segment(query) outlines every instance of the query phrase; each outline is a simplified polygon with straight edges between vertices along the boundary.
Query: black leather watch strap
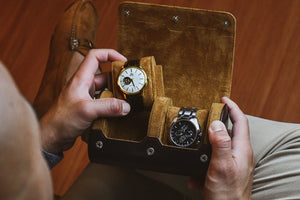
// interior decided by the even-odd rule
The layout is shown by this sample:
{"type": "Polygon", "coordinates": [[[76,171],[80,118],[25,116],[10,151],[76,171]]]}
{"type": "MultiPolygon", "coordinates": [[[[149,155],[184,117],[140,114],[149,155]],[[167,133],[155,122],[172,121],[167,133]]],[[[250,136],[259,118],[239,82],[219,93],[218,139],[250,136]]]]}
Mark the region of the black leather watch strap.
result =
{"type": "Polygon", "coordinates": [[[124,68],[131,66],[138,66],[139,68],[140,64],[140,60],[130,60],[128,61],[124,64],[124,68]]]}
{"type": "MultiPolygon", "coordinates": [[[[141,93],[139,93],[135,95],[126,95],[125,93],[125,98],[128,103],[129,103],[131,107],[131,111],[134,112],[138,112],[143,110],[144,108],[143,98],[141,93]]],[[[124,68],[132,66],[140,67],[140,60],[129,60],[124,64],[124,68]]]]}
{"type": "Polygon", "coordinates": [[[138,112],[143,110],[144,108],[143,98],[140,92],[139,94],[133,95],[126,95],[126,101],[130,104],[131,108],[131,111],[134,112],[138,112]]]}

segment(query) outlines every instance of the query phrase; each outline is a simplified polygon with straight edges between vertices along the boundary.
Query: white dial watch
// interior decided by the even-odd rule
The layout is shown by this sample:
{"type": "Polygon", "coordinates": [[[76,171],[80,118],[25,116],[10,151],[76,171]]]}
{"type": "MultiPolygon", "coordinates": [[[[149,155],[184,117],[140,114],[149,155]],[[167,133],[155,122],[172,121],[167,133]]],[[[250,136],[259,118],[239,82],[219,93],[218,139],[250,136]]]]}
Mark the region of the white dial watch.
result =
{"type": "Polygon", "coordinates": [[[133,110],[140,110],[143,106],[143,101],[141,93],[147,84],[147,76],[144,70],[140,64],[140,60],[133,60],[131,61],[127,61],[122,68],[119,74],[118,78],[117,83],[120,89],[124,96],[124,99],[128,101],[130,104],[133,110]]]}

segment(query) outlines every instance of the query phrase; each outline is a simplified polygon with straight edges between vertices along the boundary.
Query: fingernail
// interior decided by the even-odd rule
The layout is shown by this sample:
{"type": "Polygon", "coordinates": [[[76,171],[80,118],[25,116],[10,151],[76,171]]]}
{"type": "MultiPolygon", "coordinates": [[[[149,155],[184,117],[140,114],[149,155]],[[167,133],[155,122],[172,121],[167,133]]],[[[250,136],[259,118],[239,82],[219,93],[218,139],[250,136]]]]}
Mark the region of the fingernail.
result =
{"type": "Polygon", "coordinates": [[[224,125],[221,121],[215,120],[217,121],[213,121],[210,126],[210,129],[215,132],[219,131],[224,130],[224,125]]]}
{"type": "Polygon", "coordinates": [[[122,111],[124,115],[128,114],[130,111],[130,105],[126,102],[124,101],[122,104],[122,109],[123,107],[122,111]]]}

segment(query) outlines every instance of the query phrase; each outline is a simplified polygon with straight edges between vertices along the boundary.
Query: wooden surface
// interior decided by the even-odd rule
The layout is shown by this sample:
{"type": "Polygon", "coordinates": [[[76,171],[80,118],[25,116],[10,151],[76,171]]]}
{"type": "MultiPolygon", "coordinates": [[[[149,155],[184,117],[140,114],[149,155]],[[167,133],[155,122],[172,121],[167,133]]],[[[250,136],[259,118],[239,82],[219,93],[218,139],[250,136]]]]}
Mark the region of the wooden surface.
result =
{"type": "MultiPolygon", "coordinates": [[[[237,31],[235,55],[235,59],[231,97],[242,109],[247,114],[280,121],[300,123],[300,77],[300,59],[299,55],[300,49],[300,0],[262,0],[217,0],[213,1],[207,0],[193,0],[185,1],[175,0],[169,1],[149,0],[144,2],[148,2],[213,10],[227,11],[233,13],[237,19],[237,31]]],[[[72,1],[68,0],[12,0],[8,1],[0,0],[0,59],[8,68],[25,97],[32,102],[38,90],[48,57],[50,38],[55,26],[64,10],[72,1]]],[[[73,148],[65,154],[65,160],[52,170],[55,192],[60,195],[64,194],[88,163],[87,148],[81,141],[77,141],[73,148]]],[[[118,5],[121,1],[101,0],[95,2],[99,17],[99,22],[96,47],[101,48],[117,48],[117,27],[118,5]]]]}

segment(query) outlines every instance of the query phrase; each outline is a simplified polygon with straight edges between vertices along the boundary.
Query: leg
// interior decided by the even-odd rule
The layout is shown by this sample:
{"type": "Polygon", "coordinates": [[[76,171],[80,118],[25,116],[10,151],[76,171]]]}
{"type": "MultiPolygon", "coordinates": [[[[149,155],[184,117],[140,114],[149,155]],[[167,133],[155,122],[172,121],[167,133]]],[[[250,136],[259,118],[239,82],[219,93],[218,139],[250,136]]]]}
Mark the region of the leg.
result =
{"type": "Polygon", "coordinates": [[[65,200],[75,200],[84,199],[88,200],[101,199],[130,199],[135,200],[142,199],[149,200],[153,199],[162,200],[164,199],[183,200],[183,195],[170,188],[163,184],[147,178],[137,173],[131,169],[117,167],[105,165],[94,164],[90,164],[84,171],[70,189],[67,193],[62,199],[65,200]]]}
{"type": "Polygon", "coordinates": [[[252,199],[300,199],[300,194],[297,186],[300,185],[300,124],[282,123],[248,116],[250,128],[251,142],[254,152],[255,170],[252,193],[252,199]]]}

